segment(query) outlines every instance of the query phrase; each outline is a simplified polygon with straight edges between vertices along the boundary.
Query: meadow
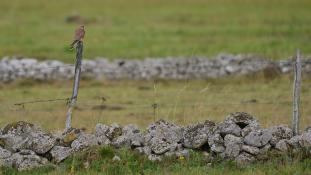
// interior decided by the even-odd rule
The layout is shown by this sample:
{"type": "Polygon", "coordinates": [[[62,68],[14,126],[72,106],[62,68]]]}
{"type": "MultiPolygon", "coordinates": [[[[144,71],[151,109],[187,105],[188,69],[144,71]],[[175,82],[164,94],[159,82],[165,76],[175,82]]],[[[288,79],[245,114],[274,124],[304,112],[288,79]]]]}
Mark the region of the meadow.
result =
{"type": "Polygon", "coordinates": [[[254,0],[250,1],[240,0],[135,0],[128,1],[118,0],[111,1],[107,0],[98,1],[94,0],[80,0],[52,1],[30,0],[26,1],[12,0],[0,0],[0,56],[19,56],[33,57],[41,59],[57,59],[67,62],[72,62],[74,54],[67,49],[73,37],[73,32],[79,22],[68,22],[69,17],[76,13],[81,17],[80,21],[84,22],[86,26],[85,51],[85,58],[91,58],[102,56],[112,59],[117,58],[134,58],[180,56],[186,57],[195,56],[213,56],[222,52],[235,54],[246,53],[252,53],[273,59],[278,59],[292,56],[296,49],[300,48],[302,52],[307,54],[311,52],[310,42],[311,38],[311,0],[254,0]]]}
{"type": "Polygon", "coordinates": [[[184,174],[195,175],[202,175],[206,174],[215,175],[223,174],[230,175],[245,175],[250,174],[255,175],[277,174],[292,175],[292,174],[307,175],[310,173],[311,169],[310,165],[311,161],[305,157],[310,156],[310,153],[287,155],[281,155],[274,153],[269,154],[266,159],[253,164],[238,166],[234,163],[230,161],[217,162],[217,159],[211,163],[209,159],[199,152],[191,151],[188,159],[181,159],[167,158],[159,162],[153,162],[147,159],[146,157],[125,149],[117,150],[107,147],[101,148],[91,148],[81,153],[71,156],[56,168],[52,165],[47,165],[44,167],[28,171],[18,172],[15,169],[2,167],[0,171],[3,175],[37,175],[42,174],[57,175],[61,174],[94,175],[100,174],[111,175],[129,174],[134,175],[138,174],[155,175],[159,174],[174,175],[184,174]],[[119,161],[112,161],[113,155],[117,155],[122,159],[119,161]]]}
{"type": "MultiPolygon", "coordinates": [[[[162,80],[152,81],[110,81],[106,80],[98,81],[82,80],[79,91],[79,95],[77,105],[73,115],[73,127],[85,127],[90,133],[98,122],[108,124],[115,122],[123,125],[131,123],[137,124],[140,128],[144,128],[156,120],[163,119],[183,125],[210,120],[218,122],[222,121],[229,113],[240,111],[247,112],[256,117],[263,127],[268,127],[278,124],[291,124],[292,114],[292,75],[284,75],[272,80],[265,78],[262,73],[258,73],[252,75],[203,80],[166,81],[162,80]]],[[[39,124],[45,129],[52,130],[62,130],[64,127],[66,110],[67,112],[66,100],[55,101],[42,103],[26,103],[30,101],[56,99],[63,99],[71,96],[72,88],[72,82],[57,81],[53,82],[37,82],[24,80],[0,86],[1,91],[0,95],[1,111],[0,125],[4,125],[10,122],[23,120],[39,124]],[[23,105],[14,105],[14,103],[27,102],[23,105]]],[[[304,76],[301,95],[301,130],[310,125],[311,121],[311,109],[309,108],[311,96],[311,80],[308,76],[304,76]]]]}

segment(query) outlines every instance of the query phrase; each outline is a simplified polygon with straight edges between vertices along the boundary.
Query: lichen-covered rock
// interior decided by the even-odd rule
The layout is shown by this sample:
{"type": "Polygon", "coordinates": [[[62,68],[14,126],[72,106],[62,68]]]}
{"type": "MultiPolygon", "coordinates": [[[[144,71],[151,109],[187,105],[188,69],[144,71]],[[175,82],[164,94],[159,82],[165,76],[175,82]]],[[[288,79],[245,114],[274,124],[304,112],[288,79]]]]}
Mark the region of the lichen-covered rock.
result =
{"type": "Polygon", "coordinates": [[[38,132],[42,130],[37,126],[33,124],[27,122],[21,121],[17,121],[19,122],[14,122],[6,125],[3,129],[3,135],[7,134],[20,135],[27,134],[33,132],[38,132]]]}
{"type": "Polygon", "coordinates": [[[297,135],[293,137],[286,142],[294,149],[299,149],[300,147],[300,143],[299,143],[301,139],[301,135],[297,135]]]}
{"type": "Polygon", "coordinates": [[[302,148],[310,148],[311,146],[311,132],[306,132],[302,133],[300,137],[299,144],[302,148]]]}
{"type": "Polygon", "coordinates": [[[275,149],[276,149],[282,152],[287,152],[289,150],[289,146],[286,139],[283,139],[281,140],[275,144],[275,149]]]}
{"type": "Polygon", "coordinates": [[[236,113],[231,113],[230,115],[226,117],[225,121],[223,122],[223,126],[220,126],[222,135],[223,134],[232,134],[237,136],[241,136],[243,137],[249,133],[249,132],[254,131],[260,129],[260,125],[259,123],[254,117],[247,113],[241,112],[234,112],[236,113]]]}
{"type": "Polygon", "coordinates": [[[272,135],[272,139],[271,137],[270,143],[272,146],[276,146],[276,145],[280,140],[285,139],[289,139],[293,137],[293,133],[292,129],[285,125],[276,125],[278,126],[274,126],[270,128],[269,129],[272,135]]]}
{"type": "Polygon", "coordinates": [[[234,158],[238,156],[241,150],[242,150],[243,140],[241,137],[234,136],[234,135],[229,134],[227,135],[226,135],[224,139],[225,147],[225,152],[224,152],[226,157],[230,158],[234,158]]]}
{"type": "Polygon", "coordinates": [[[12,160],[10,158],[12,154],[11,151],[5,149],[1,147],[0,148],[0,167],[5,166],[12,166],[12,160]]]}
{"type": "Polygon", "coordinates": [[[95,135],[96,137],[100,137],[105,136],[105,137],[108,135],[106,135],[109,131],[109,126],[99,123],[97,125],[96,123],[95,130],[95,135]]]}
{"type": "Polygon", "coordinates": [[[144,139],[143,135],[140,131],[136,125],[131,124],[124,126],[122,129],[122,135],[118,137],[117,137],[112,141],[112,145],[118,148],[123,147],[133,147],[131,148],[142,146],[144,139]]]}
{"type": "Polygon", "coordinates": [[[111,145],[111,140],[110,142],[109,138],[104,135],[103,135],[99,137],[96,137],[98,144],[102,146],[107,146],[111,145]]]}
{"type": "Polygon", "coordinates": [[[213,152],[217,153],[221,153],[225,151],[224,142],[224,141],[220,134],[219,133],[215,133],[211,135],[208,138],[208,145],[210,146],[210,150],[213,152]]]}
{"type": "Polygon", "coordinates": [[[29,139],[28,137],[24,137],[19,135],[9,134],[4,134],[6,135],[1,135],[0,138],[3,147],[13,152],[17,152],[19,150],[23,149],[27,149],[28,145],[29,139]]]}
{"type": "Polygon", "coordinates": [[[220,133],[223,137],[228,134],[234,135],[237,136],[241,136],[241,128],[236,124],[230,121],[225,121],[221,123],[217,126],[220,132],[220,133]]]}
{"type": "Polygon", "coordinates": [[[208,142],[208,138],[210,134],[211,135],[213,130],[215,126],[215,123],[210,121],[205,121],[204,123],[200,123],[195,125],[186,126],[183,132],[183,145],[188,148],[199,148],[201,147],[208,142]]]}
{"type": "Polygon", "coordinates": [[[62,161],[71,155],[74,151],[72,148],[68,147],[59,146],[55,146],[50,150],[49,154],[50,152],[51,157],[53,162],[58,163],[62,161]]]}
{"type": "Polygon", "coordinates": [[[265,145],[271,140],[272,136],[271,132],[269,130],[265,129],[260,129],[262,130],[253,131],[249,133],[249,134],[245,136],[244,140],[245,144],[256,147],[261,147],[265,145]]]}
{"type": "Polygon", "coordinates": [[[146,145],[150,147],[152,151],[156,154],[162,154],[168,151],[177,144],[181,143],[182,141],[182,135],[183,131],[181,127],[174,124],[172,124],[163,120],[160,120],[155,123],[149,126],[147,130],[147,132],[144,139],[144,145],[146,145]]]}
{"type": "Polygon", "coordinates": [[[114,123],[112,124],[111,124],[107,132],[106,131],[106,136],[111,140],[113,140],[118,137],[122,135],[122,127],[115,123],[114,123]]]}
{"type": "Polygon", "coordinates": [[[21,121],[16,123],[8,124],[3,130],[3,135],[0,136],[1,142],[2,140],[4,144],[3,146],[7,149],[12,150],[10,151],[16,152],[22,149],[29,149],[39,154],[43,154],[49,151],[55,144],[56,140],[52,135],[48,133],[44,133],[40,128],[32,124],[25,122],[21,121]]]}
{"type": "Polygon", "coordinates": [[[258,155],[260,153],[260,149],[259,148],[247,145],[243,145],[242,148],[243,151],[248,153],[252,155],[258,155]]]}
{"type": "Polygon", "coordinates": [[[72,142],[71,147],[72,149],[73,147],[74,151],[77,151],[82,150],[89,147],[93,146],[98,145],[98,141],[96,137],[94,136],[96,135],[90,134],[84,134],[86,133],[79,135],[79,137],[77,139],[72,142]]]}
{"type": "Polygon", "coordinates": [[[41,133],[31,133],[30,140],[30,145],[28,149],[30,149],[37,153],[38,154],[43,154],[48,152],[55,144],[56,140],[51,134],[41,133]]]}
{"type": "Polygon", "coordinates": [[[254,156],[248,153],[244,152],[240,153],[235,159],[235,161],[238,165],[242,166],[240,165],[244,165],[254,162],[256,159],[254,156]]]}
{"type": "Polygon", "coordinates": [[[144,141],[143,133],[139,132],[141,131],[139,130],[137,125],[136,125],[131,124],[127,125],[123,127],[123,131],[124,135],[126,135],[130,140],[131,147],[138,147],[143,145],[144,141]]]}
{"type": "Polygon", "coordinates": [[[19,171],[28,170],[42,166],[48,163],[48,160],[35,154],[36,153],[30,150],[21,150],[20,152],[16,153],[14,153],[10,159],[11,159],[13,167],[14,167],[19,171]]]}
{"type": "Polygon", "coordinates": [[[5,149],[1,147],[0,148],[0,159],[4,159],[10,157],[12,155],[11,151],[5,149]]]}

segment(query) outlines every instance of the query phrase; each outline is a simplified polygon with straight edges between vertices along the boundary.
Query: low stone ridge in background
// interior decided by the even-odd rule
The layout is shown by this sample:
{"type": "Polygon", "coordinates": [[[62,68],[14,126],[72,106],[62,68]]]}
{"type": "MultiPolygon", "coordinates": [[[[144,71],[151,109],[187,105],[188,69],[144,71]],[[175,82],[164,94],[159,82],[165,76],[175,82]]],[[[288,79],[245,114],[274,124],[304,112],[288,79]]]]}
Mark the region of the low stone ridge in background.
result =
{"type": "MultiPolygon", "coordinates": [[[[289,73],[292,69],[292,60],[271,61],[252,55],[228,55],[222,54],[213,59],[210,59],[201,57],[189,58],[148,58],[144,60],[132,60],[122,59],[111,61],[104,58],[97,58],[93,60],[83,60],[82,65],[82,77],[92,79],[149,79],[204,79],[232,75],[239,75],[263,71],[265,77],[270,78],[276,77],[280,74],[284,74],[289,73]]],[[[7,57],[0,60],[0,82],[7,82],[19,79],[52,80],[63,79],[71,79],[74,75],[74,66],[65,64],[59,61],[55,60],[39,61],[32,58],[22,58],[20,59],[7,57]]],[[[302,65],[304,72],[311,73],[311,58],[305,58],[302,65]]]]}
{"type": "MultiPolygon", "coordinates": [[[[208,120],[202,123],[192,124],[188,126],[180,126],[164,120],[160,120],[148,126],[143,133],[136,125],[130,124],[125,126],[121,126],[117,124],[106,125],[100,123],[96,125],[94,133],[85,133],[84,130],[72,128],[62,133],[52,134],[44,131],[37,126],[23,121],[12,123],[7,125],[1,129],[0,140],[0,165],[14,167],[20,171],[34,168],[53,163],[58,164],[74,153],[81,151],[94,146],[100,147],[111,146],[117,148],[127,148],[147,156],[151,161],[161,161],[164,157],[189,158],[189,150],[193,150],[198,151],[207,156],[208,160],[213,160],[218,159],[235,161],[238,164],[245,164],[260,160],[270,151],[276,151],[282,153],[289,153],[311,149],[311,131],[309,127],[299,135],[293,137],[293,132],[287,125],[280,125],[269,128],[261,128],[257,120],[252,116],[246,113],[240,112],[229,114],[223,122],[217,123],[208,120]]],[[[119,157],[115,156],[112,161],[119,161],[119,157]]]]}

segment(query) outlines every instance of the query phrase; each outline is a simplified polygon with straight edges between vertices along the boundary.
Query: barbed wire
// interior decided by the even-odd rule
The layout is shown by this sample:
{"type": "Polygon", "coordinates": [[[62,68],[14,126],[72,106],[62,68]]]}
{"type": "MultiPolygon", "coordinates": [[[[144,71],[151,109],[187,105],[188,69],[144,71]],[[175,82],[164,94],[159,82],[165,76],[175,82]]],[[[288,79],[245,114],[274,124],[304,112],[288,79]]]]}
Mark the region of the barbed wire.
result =
{"type": "MultiPolygon", "coordinates": [[[[115,103],[105,103],[107,102],[102,103],[86,102],[82,101],[77,103],[77,106],[80,107],[90,108],[94,109],[94,107],[102,107],[103,109],[112,107],[113,108],[127,109],[136,108],[165,108],[178,107],[178,108],[182,107],[186,107],[207,106],[217,106],[224,105],[228,106],[251,105],[291,105],[293,101],[287,101],[283,100],[285,101],[265,101],[261,102],[257,101],[253,102],[254,101],[243,101],[234,103],[234,102],[229,103],[227,102],[210,103],[197,101],[193,102],[183,103],[185,102],[171,103],[163,103],[159,102],[159,103],[141,104],[137,104],[115,103]]],[[[19,102],[12,105],[16,106],[20,106],[24,109],[26,104],[42,103],[61,102],[67,102],[71,99],[69,98],[61,98],[57,99],[44,99],[29,101],[19,102]]],[[[302,103],[309,103],[308,99],[303,101],[300,102],[302,103]]]]}

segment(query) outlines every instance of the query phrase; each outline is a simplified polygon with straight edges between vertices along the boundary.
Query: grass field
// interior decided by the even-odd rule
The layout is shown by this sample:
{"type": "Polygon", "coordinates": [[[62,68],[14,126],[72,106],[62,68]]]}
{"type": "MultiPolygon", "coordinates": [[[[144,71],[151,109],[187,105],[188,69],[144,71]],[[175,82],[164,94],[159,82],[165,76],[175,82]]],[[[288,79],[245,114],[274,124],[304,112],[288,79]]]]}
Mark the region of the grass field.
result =
{"type": "Polygon", "coordinates": [[[296,48],[300,48],[304,54],[311,53],[311,0],[305,0],[217,0],[133,0],[129,1],[121,0],[105,0],[101,1],[93,0],[86,1],[82,0],[51,1],[33,0],[22,1],[18,0],[0,0],[0,56],[11,55],[34,57],[41,59],[56,59],[71,62],[74,54],[65,50],[73,37],[73,32],[77,25],[64,22],[66,18],[76,12],[90,22],[86,24],[87,33],[85,40],[85,58],[92,58],[102,56],[113,58],[134,58],[176,56],[213,56],[221,52],[235,53],[253,53],[273,58],[278,58],[292,56],[296,48]]]}
{"type": "MultiPolygon", "coordinates": [[[[280,123],[291,124],[292,108],[292,76],[290,75],[280,77],[274,80],[266,80],[261,74],[238,77],[231,77],[201,81],[117,81],[89,81],[83,80],[80,87],[77,107],[74,111],[73,118],[73,127],[84,127],[91,131],[95,128],[96,123],[100,122],[108,124],[114,122],[124,125],[130,123],[134,123],[143,129],[148,125],[161,118],[184,125],[195,122],[207,120],[222,121],[229,113],[240,111],[247,112],[253,115],[259,120],[263,127],[269,127],[280,123]],[[160,106],[155,110],[151,107],[155,102],[160,106]]],[[[1,112],[0,125],[15,121],[23,120],[37,123],[46,129],[53,130],[59,130],[64,128],[65,115],[67,110],[65,101],[60,101],[45,103],[26,104],[24,106],[14,106],[15,103],[31,100],[63,98],[70,97],[71,93],[72,82],[54,82],[37,84],[36,82],[24,81],[14,83],[7,85],[2,85],[0,93],[1,112]]],[[[311,109],[309,108],[311,96],[311,79],[305,76],[302,87],[302,92],[301,96],[302,104],[302,114],[301,125],[303,129],[311,124],[311,109]]]]}
{"type": "Polygon", "coordinates": [[[224,174],[229,175],[257,175],[274,174],[291,175],[295,174],[300,175],[306,175],[310,174],[311,168],[310,164],[311,160],[305,157],[310,155],[310,153],[297,155],[278,155],[274,154],[268,155],[269,159],[252,164],[243,166],[236,166],[233,162],[227,161],[215,163],[217,162],[215,161],[208,166],[208,159],[199,152],[191,151],[189,159],[181,159],[167,158],[160,162],[151,162],[146,157],[133,152],[134,151],[109,149],[109,147],[97,149],[93,148],[79,154],[70,157],[57,168],[49,166],[30,171],[26,171],[21,173],[11,168],[1,168],[0,171],[3,175],[37,175],[41,174],[58,175],[62,174],[93,175],[101,174],[108,175],[137,174],[156,175],[160,174],[171,175],[187,174],[192,175],[199,175],[203,174],[216,175],[224,174]],[[121,159],[121,161],[117,162],[112,161],[113,155],[118,155],[121,159]]]}

